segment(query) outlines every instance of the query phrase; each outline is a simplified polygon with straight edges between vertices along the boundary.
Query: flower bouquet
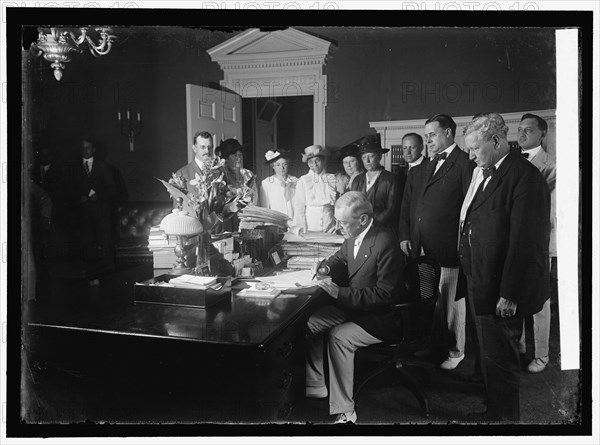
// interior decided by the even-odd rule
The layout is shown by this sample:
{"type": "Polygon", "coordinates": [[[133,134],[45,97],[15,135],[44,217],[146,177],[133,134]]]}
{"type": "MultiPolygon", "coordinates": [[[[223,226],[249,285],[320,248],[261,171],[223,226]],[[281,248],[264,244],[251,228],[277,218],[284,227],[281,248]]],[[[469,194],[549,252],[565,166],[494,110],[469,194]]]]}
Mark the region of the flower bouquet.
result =
{"type": "Polygon", "coordinates": [[[180,174],[173,173],[168,182],[157,178],[165,187],[174,199],[182,198],[182,208],[191,215],[197,217],[203,225],[204,230],[210,233],[220,233],[222,229],[222,223],[231,218],[241,209],[245,207],[248,203],[252,202],[254,191],[245,184],[238,188],[228,184],[226,180],[227,174],[224,160],[217,156],[209,162],[204,163],[199,176],[197,172],[194,179],[189,181],[180,174]]]}

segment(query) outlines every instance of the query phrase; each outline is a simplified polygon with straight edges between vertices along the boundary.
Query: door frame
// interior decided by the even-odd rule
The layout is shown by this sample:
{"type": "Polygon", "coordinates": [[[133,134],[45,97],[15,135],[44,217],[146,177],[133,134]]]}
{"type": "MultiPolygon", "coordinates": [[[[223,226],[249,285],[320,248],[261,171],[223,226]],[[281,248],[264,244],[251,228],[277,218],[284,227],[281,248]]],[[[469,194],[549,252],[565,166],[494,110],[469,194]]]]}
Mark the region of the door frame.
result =
{"type": "Polygon", "coordinates": [[[295,96],[313,96],[313,144],[325,145],[325,108],[327,104],[327,76],[322,73],[332,43],[292,28],[270,32],[265,32],[252,28],[206,51],[213,61],[218,62],[224,73],[224,80],[220,81],[221,86],[246,98],[286,97],[295,96]]]}

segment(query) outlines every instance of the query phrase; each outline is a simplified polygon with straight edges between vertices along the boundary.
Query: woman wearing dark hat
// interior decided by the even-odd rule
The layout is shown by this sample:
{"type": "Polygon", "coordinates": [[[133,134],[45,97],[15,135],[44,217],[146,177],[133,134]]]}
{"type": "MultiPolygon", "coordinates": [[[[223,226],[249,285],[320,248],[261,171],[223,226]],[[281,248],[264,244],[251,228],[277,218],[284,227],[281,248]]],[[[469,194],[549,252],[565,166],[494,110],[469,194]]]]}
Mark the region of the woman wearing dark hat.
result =
{"type": "MultiPolygon", "coordinates": [[[[252,204],[257,204],[258,200],[258,195],[256,185],[256,179],[254,173],[247,169],[243,168],[243,150],[249,147],[245,144],[241,145],[234,137],[221,142],[215,151],[217,155],[225,160],[225,179],[228,184],[241,192],[250,190],[251,200],[252,204]]],[[[224,225],[224,230],[229,231],[237,231],[239,224],[239,220],[236,215],[232,219],[230,224],[224,225]]]]}
{"type": "Polygon", "coordinates": [[[336,184],[338,195],[341,195],[350,190],[354,180],[358,175],[364,171],[361,157],[358,151],[358,146],[355,144],[350,144],[341,148],[339,158],[342,162],[344,172],[341,172],[336,175],[336,184]]]}
{"type": "Polygon", "coordinates": [[[318,145],[312,145],[305,148],[302,157],[302,162],[307,163],[310,170],[307,174],[299,178],[296,188],[294,218],[294,225],[309,231],[330,232],[335,229],[334,208],[336,197],[336,179],[334,174],[325,173],[327,152],[326,148],[318,145]]]}
{"type": "Polygon", "coordinates": [[[390,150],[381,147],[380,136],[378,134],[364,137],[360,142],[358,146],[359,153],[365,168],[366,172],[359,174],[352,183],[351,190],[364,192],[373,206],[374,214],[374,218],[378,223],[388,226],[396,235],[398,231],[399,215],[399,210],[398,181],[396,176],[390,172],[386,171],[381,164],[382,155],[390,150]]]}
{"type": "Polygon", "coordinates": [[[290,152],[281,150],[273,151],[270,150],[265,153],[266,163],[270,165],[275,174],[265,179],[261,182],[260,195],[260,202],[261,206],[284,213],[293,219],[294,213],[294,199],[298,178],[288,174],[290,152]]]}

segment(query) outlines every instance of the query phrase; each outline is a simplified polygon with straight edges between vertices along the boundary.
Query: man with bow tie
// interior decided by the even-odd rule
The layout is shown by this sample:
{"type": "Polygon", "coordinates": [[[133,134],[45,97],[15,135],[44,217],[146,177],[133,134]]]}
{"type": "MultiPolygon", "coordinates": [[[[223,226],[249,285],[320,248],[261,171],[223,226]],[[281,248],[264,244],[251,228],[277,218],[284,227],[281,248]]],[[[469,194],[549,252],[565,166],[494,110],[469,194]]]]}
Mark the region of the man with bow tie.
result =
{"type": "Polygon", "coordinates": [[[441,267],[439,309],[445,322],[443,327],[434,331],[441,331],[440,345],[432,345],[436,353],[442,354],[445,359],[440,366],[443,370],[454,370],[464,358],[465,346],[466,308],[464,299],[460,298],[456,302],[456,295],[459,273],[459,262],[456,246],[456,234],[458,230],[460,208],[469,185],[474,165],[467,154],[455,144],[456,123],[449,115],[439,114],[427,120],[425,124],[425,137],[430,157],[409,171],[402,200],[399,231],[400,247],[407,256],[414,257],[426,255],[438,261],[441,267]]]}
{"type": "MultiPolygon", "coordinates": [[[[556,164],[555,158],[544,150],[541,145],[546,135],[548,127],[547,122],[539,116],[527,113],[521,119],[518,129],[518,141],[522,155],[540,170],[548,185],[551,196],[551,226],[549,252],[550,268],[556,267],[556,210],[555,206],[556,164]]],[[[551,316],[550,294],[541,311],[533,315],[534,359],[526,366],[529,373],[538,373],[544,370],[549,360],[549,343],[551,316]]],[[[520,354],[526,354],[526,346],[525,329],[520,340],[520,354]]]]}
{"type": "Polygon", "coordinates": [[[364,193],[356,191],[349,191],[340,197],[335,203],[335,217],[341,227],[341,232],[345,239],[338,252],[323,262],[317,273],[331,276],[332,281],[324,280],[319,281],[319,286],[332,297],[331,304],[321,308],[310,317],[307,324],[306,396],[310,398],[326,398],[329,394],[329,413],[336,416],[335,423],[355,423],[357,419],[353,398],[354,370],[354,353],[358,348],[385,341],[397,341],[400,334],[401,320],[388,308],[401,297],[401,274],[398,269],[401,254],[397,238],[389,228],[374,221],[372,205],[364,193]],[[325,382],[323,348],[324,340],[327,344],[329,371],[329,392],[325,382]]]}
{"type": "Polygon", "coordinates": [[[467,279],[469,311],[476,328],[481,370],[487,393],[487,410],[485,421],[520,421],[519,401],[520,367],[518,340],[523,330],[523,316],[538,312],[547,298],[549,289],[548,270],[548,252],[550,209],[550,194],[546,182],[538,169],[517,153],[511,152],[507,139],[508,127],[498,113],[484,113],[472,120],[464,129],[465,143],[477,165],[460,214],[459,249],[460,260],[467,279]]]}

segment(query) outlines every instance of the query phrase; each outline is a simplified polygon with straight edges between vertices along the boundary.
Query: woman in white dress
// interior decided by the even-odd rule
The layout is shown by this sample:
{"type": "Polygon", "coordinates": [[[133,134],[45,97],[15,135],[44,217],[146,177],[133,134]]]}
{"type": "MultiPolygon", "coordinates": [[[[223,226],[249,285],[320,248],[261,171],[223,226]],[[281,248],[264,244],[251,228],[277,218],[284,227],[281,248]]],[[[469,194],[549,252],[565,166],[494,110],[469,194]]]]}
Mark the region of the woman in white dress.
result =
{"type": "Polygon", "coordinates": [[[295,194],[298,178],[288,174],[290,152],[281,150],[275,151],[268,150],[265,155],[266,159],[266,163],[270,165],[275,174],[266,178],[261,182],[260,193],[260,206],[281,212],[288,215],[292,220],[294,216],[295,194]]]}
{"type": "Polygon", "coordinates": [[[336,175],[336,186],[339,197],[346,192],[349,191],[355,178],[364,171],[364,169],[360,155],[358,146],[355,144],[350,144],[341,148],[339,158],[342,162],[344,172],[341,172],[336,175]]]}
{"type": "Polygon", "coordinates": [[[326,148],[318,145],[312,145],[305,148],[302,157],[302,162],[307,163],[310,170],[307,174],[300,177],[297,183],[295,199],[294,224],[308,231],[331,232],[335,231],[334,207],[336,196],[336,179],[334,174],[325,173],[327,153],[326,148]]]}

